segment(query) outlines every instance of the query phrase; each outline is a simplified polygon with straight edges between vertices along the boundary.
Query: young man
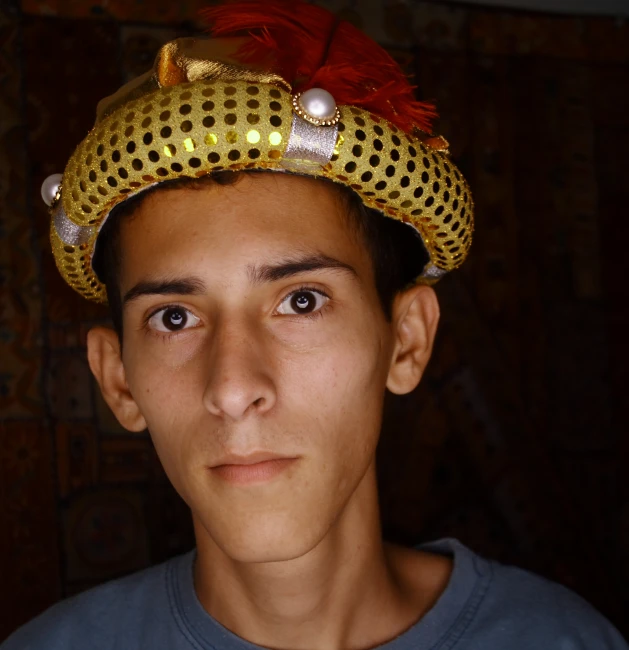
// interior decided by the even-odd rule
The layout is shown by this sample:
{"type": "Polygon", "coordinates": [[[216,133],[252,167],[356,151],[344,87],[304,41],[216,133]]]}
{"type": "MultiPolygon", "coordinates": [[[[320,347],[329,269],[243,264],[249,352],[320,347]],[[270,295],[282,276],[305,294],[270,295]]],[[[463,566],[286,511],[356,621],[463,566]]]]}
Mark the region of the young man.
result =
{"type": "Polygon", "coordinates": [[[244,650],[260,647],[299,650],[459,648],[463,650],[555,648],[626,649],[618,632],[576,595],[523,571],[484,560],[454,540],[443,540],[410,550],[381,541],[374,460],[385,390],[403,394],[417,387],[429,359],[440,314],[430,283],[462,262],[470,242],[472,203],[465,181],[447,157],[443,141],[425,135],[416,127],[426,125],[426,108],[416,103],[386,55],[352,28],[314,6],[282,2],[232,5],[210,11],[217,34],[252,29],[256,39],[243,42],[181,41],[169,44],[159,54],[154,71],[101,104],[98,124],[69,160],[60,189],[54,179],[43,188],[52,205],[52,242],[59,269],[70,284],[88,298],[102,301],[106,290],[116,331],[97,327],[88,336],[88,360],[105,399],[123,426],[134,432],[148,427],[169,479],[192,510],[197,550],[154,568],[98,588],[56,606],[12,636],[2,649],[120,648],[244,650]]]}

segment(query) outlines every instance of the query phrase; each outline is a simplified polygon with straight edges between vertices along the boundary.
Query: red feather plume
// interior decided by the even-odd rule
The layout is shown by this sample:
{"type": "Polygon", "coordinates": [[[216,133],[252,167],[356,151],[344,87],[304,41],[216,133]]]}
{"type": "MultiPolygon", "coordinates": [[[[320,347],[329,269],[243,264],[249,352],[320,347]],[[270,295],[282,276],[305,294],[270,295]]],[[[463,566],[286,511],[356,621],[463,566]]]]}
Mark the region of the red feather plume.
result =
{"type": "Polygon", "coordinates": [[[238,0],[203,10],[202,15],[210,25],[210,33],[215,37],[248,34],[249,38],[236,54],[242,63],[255,63],[265,65],[288,81],[296,92],[315,87],[323,88],[332,94],[339,105],[351,105],[363,108],[389,121],[406,132],[411,132],[415,126],[429,133],[437,115],[433,104],[415,100],[413,87],[392,57],[380,46],[347,21],[340,21],[329,11],[299,0],[238,0]]]}

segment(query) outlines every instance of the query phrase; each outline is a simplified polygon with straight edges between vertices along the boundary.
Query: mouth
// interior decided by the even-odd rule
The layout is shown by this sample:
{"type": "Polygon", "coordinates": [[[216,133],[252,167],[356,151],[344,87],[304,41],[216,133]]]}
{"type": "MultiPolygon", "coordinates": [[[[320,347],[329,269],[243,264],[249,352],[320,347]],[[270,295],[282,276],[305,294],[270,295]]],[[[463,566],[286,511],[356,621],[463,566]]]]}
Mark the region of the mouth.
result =
{"type": "Polygon", "coordinates": [[[298,459],[294,457],[285,457],[269,454],[255,454],[245,457],[230,456],[221,460],[219,464],[209,467],[212,474],[229,483],[243,485],[267,482],[278,476],[298,459]]]}

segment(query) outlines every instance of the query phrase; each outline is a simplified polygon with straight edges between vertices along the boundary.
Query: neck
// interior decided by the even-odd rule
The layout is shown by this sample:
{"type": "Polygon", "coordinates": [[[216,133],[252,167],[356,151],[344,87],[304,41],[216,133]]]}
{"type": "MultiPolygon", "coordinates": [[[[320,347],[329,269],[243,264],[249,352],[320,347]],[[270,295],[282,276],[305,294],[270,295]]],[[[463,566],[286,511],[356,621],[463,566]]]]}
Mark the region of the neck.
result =
{"type": "Polygon", "coordinates": [[[303,556],[282,562],[248,563],[233,561],[211,539],[195,519],[198,554],[195,570],[195,588],[202,605],[217,621],[237,635],[257,645],[279,649],[302,650],[368,648],[385,642],[405,631],[420,617],[419,604],[409,593],[391,549],[382,543],[376,492],[375,472],[372,467],[332,527],[318,544],[303,556]]]}

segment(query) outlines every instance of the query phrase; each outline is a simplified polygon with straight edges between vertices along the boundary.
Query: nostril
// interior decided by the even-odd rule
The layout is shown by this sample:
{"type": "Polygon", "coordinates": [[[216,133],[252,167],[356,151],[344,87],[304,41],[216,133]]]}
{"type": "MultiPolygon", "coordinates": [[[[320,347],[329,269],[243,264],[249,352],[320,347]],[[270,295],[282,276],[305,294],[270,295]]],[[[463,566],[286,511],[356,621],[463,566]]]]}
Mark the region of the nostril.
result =
{"type": "Polygon", "coordinates": [[[239,372],[233,373],[229,371],[233,368],[218,368],[211,371],[203,398],[205,406],[211,413],[220,417],[226,417],[232,420],[237,420],[243,417],[264,414],[268,410],[272,408],[275,401],[275,388],[273,380],[265,373],[248,368],[235,368],[239,372]]]}

